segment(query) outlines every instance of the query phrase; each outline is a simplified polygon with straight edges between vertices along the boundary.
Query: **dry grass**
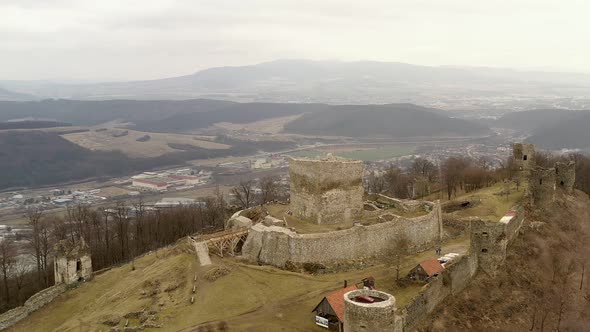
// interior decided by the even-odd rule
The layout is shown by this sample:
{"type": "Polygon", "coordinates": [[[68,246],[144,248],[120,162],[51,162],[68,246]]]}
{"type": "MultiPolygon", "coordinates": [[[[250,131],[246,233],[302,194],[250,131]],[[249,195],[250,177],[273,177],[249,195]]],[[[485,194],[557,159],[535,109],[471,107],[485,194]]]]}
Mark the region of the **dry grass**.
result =
{"type": "Polygon", "coordinates": [[[180,144],[185,144],[208,149],[228,149],[228,145],[212,142],[193,135],[155,133],[143,132],[125,129],[108,129],[97,132],[94,128],[88,132],[76,133],[61,135],[66,139],[74,143],[90,150],[108,151],[118,150],[126,154],[131,157],[156,157],[164,154],[178,151],[168,146],[169,143],[180,144]],[[145,135],[150,135],[150,140],[143,142],[138,142],[137,139],[145,135]],[[120,137],[114,137],[112,135],[126,130],[128,131],[128,135],[120,137]]]}
{"type": "MultiPolygon", "coordinates": [[[[374,276],[377,281],[377,287],[396,296],[398,307],[402,307],[421,290],[421,285],[412,285],[401,289],[394,283],[395,271],[390,265],[382,264],[361,270],[322,275],[310,275],[290,272],[267,266],[256,266],[244,264],[237,259],[221,259],[213,256],[214,266],[200,267],[195,257],[187,251],[184,244],[158,251],[158,257],[153,253],[135,261],[136,268],[133,272],[129,263],[101,274],[79,288],[69,291],[53,302],[15,326],[12,331],[105,331],[108,327],[100,323],[110,315],[121,316],[144,308],[158,310],[158,316],[164,327],[157,331],[173,331],[186,330],[203,323],[223,320],[227,322],[231,331],[278,331],[285,329],[291,331],[323,331],[314,324],[311,311],[324,295],[341,287],[344,279],[355,283],[368,276],[374,276]],[[204,277],[219,266],[229,269],[229,274],[220,277],[214,281],[209,281],[204,277]],[[195,304],[190,304],[194,274],[198,276],[195,304]],[[155,288],[161,290],[155,296],[149,296],[155,288]],[[174,288],[173,292],[164,292],[166,288],[174,288]]],[[[403,262],[401,276],[405,274],[420,261],[434,257],[434,252],[430,251],[407,257],[403,262]]],[[[460,252],[465,249],[465,243],[460,241],[444,247],[446,251],[460,252]]],[[[134,319],[130,324],[138,324],[134,319]]]]}
{"type": "Polygon", "coordinates": [[[243,124],[237,123],[222,122],[214,124],[213,128],[220,128],[225,130],[234,131],[244,131],[251,132],[257,134],[277,134],[282,132],[285,124],[298,118],[303,114],[298,115],[272,118],[243,124]]]}
{"type": "Polygon", "coordinates": [[[460,197],[462,199],[466,198],[471,199],[480,200],[480,203],[473,207],[455,212],[458,217],[472,217],[476,216],[494,221],[498,221],[515,205],[522,200],[524,192],[523,186],[517,191],[515,184],[510,184],[510,195],[495,195],[495,193],[499,193],[506,189],[506,185],[503,183],[499,183],[493,186],[471,193],[466,194],[460,197]]]}

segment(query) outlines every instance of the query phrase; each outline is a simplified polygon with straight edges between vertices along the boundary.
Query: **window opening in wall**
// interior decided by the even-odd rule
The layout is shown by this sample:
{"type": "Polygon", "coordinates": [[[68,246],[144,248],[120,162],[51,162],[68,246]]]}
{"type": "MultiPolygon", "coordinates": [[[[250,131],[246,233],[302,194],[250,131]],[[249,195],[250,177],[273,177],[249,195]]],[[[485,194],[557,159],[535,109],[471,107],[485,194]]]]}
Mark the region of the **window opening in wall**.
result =
{"type": "Polygon", "coordinates": [[[80,260],[79,259],[76,263],[76,272],[80,272],[82,269],[82,265],[80,260]]]}
{"type": "Polygon", "coordinates": [[[539,181],[540,186],[541,184],[542,186],[543,181],[541,178],[539,181]]]}
{"type": "Polygon", "coordinates": [[[559,174],[558,168],[555,169],[557,175],[558,174],[559,174]]]}
{"type": "Polygon", "coordinates": [[[528,156],[526,155],[524,155],[523,158],[524,161],[528,160],[528,156]]]}
{"type": "Polygon", "coordinates": [[[488,249],[484,248],[482,249],[481,250],[482,253],[487,253],[488,251],[488,249]]]}
{"type": "Polygon", "coordinates": [[[562,186],[564,186],[564,181],[561,181],[560,184],[562,186]]]}
{"type": "Polygon", "coordinates": [[[488,236],[488,233],[486,232],[482,232],[483,237],[484,236],[488,236]]]}

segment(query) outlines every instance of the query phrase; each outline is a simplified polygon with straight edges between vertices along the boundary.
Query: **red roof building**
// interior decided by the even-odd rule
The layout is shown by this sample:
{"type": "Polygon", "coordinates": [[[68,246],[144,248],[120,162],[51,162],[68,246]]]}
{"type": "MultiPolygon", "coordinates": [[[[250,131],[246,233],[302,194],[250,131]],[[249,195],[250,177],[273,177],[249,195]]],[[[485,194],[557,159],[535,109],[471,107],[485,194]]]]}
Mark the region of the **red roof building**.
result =
{"type": "Polygon", "coordinates": [[[343,331],[344,309],[344,294],[351,291],[359,289],[356,285],[354,285],[339,289],[325,296],[322,300],[311,312],[316,312],[316,324],[318,321],[317,317],[321,317],[328,321],[327,326],[321,325],[322,326],[327,327],[331,330],[342,332],[343,331]]]}
{"type": "Polygon", "coordinates": [[[441,264],[435,257],[431,259],[427,260],[420,263],[413,269],[409,272],[408,276],[411,280],[422,281],[426,281],[431,278],[439,275],[445,269],[441,264]]]}

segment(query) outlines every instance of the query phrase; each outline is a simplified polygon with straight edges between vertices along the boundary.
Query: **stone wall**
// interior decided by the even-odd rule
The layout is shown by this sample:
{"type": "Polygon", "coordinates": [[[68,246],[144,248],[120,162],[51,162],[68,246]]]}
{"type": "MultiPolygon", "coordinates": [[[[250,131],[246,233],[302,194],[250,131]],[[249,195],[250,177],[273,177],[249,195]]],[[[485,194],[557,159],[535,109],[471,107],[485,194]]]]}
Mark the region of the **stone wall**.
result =
{"type": "Polygon", "coordinates": [[[413,298],[407,306],[403,309],[402,314],[404,325],[404,331],[410,331],[419,323],[424,319],[440,304],[449,296],[454,295],[465,289],[477,272],[477,255],[470,255],[458,258],[455,262],[448,264],[442,274],[425,285],[420,294],[413,298]]]}
{"type": "Polygon", "coordinates": [[[535,163],[535,148],[533,144],[517,143],[513,143],[513,158],[514,164],[518,170],[526,172],[530,171],[534,167],[535,163]]]}
{"type": "Polygon", "coordinates": [[[520,206],[515,208],[499,221],[490,221],[478,219],[471,220],[471,252],[478,257],[478,264],[480,269],[491,275],[495,275],[500,267],[505,261],[507,248],[509,244],[516,236],[524,220],[524,209],[520,206]]]}
{"type": "Polygon", "coordinates": [[[403,236],[409,240],[411,253],[425,250],[431,247],[440,239],[442,230],[442,221],[439,203],[435,203],[430,214],[415,218],[400,218],[390,221],[367,226],[359,225],[348,229],[323,233],[307,234],[299,234],[286,228],[259,224],[252,227],[242,250],[242,255],[251,261],[280,267],[284,267],[287,262],[298,263],[317,263],[326,264],[346,262],[355,259],[380,255],[392,247],[395,240],[403,236]]]}
{"type": "Polygon", "coordinates": [[[290,158],[290,209],[297,217],[315,222],[319,224],[332,224],[352,221],[360,218],[363,210],[363,200],[364,190],[362,181],[363,171],[363,163],[359,161],[352,161],[333,157],[326,160],[298,159],[290,158]]]}
{"type": "Polygon", "coordinates": [[[575,161],[569,161],[567,162],[557,162],[555,165],[556,180],[556,184],[557,188],[560,188],[564,190],[568,193],[572,193],[574,188],[575,180],[575,161]]]}
{"type": "Polygon", "coordinates": [[[55,269],[54,267],[55,283],[58,284],[62,283],[69,284],[77,282],[81,279],[86,280],[90,279],[92,274],[92,263],[89,253],[76,259],[71,259],[65,256],[56,256],[54,259],[55,269]]]}
{"type": "Polygon", "coordinates": [[[542,207],[550,205],[555,199],[555,190],[556,178],[555,169],[551,168],[548,169],[540,167],[536,167],[531,170],[529,181],[529,190],[533,206],[542,207]]]}
{"type": "Polygon", "coordinates": [[[7,328],[15,324],[19,321],[27,317],[28,315],[44,306],[52,301],[66,290],[66,286],[62,284],[47,288],[35,294],[28,299],[23,306],[18,307],[8,311],[0,315],[0,330],[7,328]]]}
{"type": "Polygon", "coordinates": [[[395,298],[391,295],[380,291],[364,289],[359,289],[344,294],[344,331],[349,332],[387,331],[402,331],[403,325],[401,319],[398,319],[397,314],[395,298]],[[355,302],[355,298],[360,296],[378,298],[382,300],[374,303],[355,302]]]}

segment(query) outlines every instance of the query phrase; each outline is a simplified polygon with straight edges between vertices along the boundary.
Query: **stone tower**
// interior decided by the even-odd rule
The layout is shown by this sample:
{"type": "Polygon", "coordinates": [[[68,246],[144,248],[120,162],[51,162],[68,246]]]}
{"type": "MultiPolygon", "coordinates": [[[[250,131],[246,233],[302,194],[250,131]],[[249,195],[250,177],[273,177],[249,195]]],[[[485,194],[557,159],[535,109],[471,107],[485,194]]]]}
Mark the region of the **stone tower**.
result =
{"type": "Polygon", "coordinates": [[[536,166],[532,169],[529,180],[529,189],[533,206],[542,207],[546,206],[554,202],[555,198],[556,172],[554,168],[549,169],[536,166]]]}
{"type": "Polygon", "coordinates": [[[567,161],[565,162],[557,162],[555,165],[556,187],[564,190],[568,193],[572,193],[574,188],[575,180],[575,161],[567,161]]]}
{"type": "Polygon", "coordinates": [[[354,221],[362,216],[364,191],[363,182],[363,175],[364,169],[362,161],[349,160],[328,155],[326,159],[290,159],[290,209],[295,216],[319,224],[334,224],[354,221]]]}
{"type": "Polygon", "coordinates": [[[60,283],[71,284],[80,281],[88,280],[92,275],[92,265],[89,247],[86,243],[83,238],[81,238],[73,243],[67,240],[63,240],[57,243],[54,248],[55,255],[54,258],[54,268],[55,284],[62,284],[60,283]]]}
{"type": "Polygon", "coordinates": [[[534,167],[535,163],[535,148],[533,144],[517,143],[513,143],[513,159],[514,163],[518,170],[528,172],[534,167]]]}
{"type": "Polygon", "coordinates": [[[380,291],[365,289],[359,289],[344,294],[344,331],[349,332],[389,331],[403,331],[403,321],[401,317],[397,315],[396,308],[396,299],[391,295],[380,291]],[[367,303],[362,300],[369,298],[374,299],[373,303],[367,303]]]}

